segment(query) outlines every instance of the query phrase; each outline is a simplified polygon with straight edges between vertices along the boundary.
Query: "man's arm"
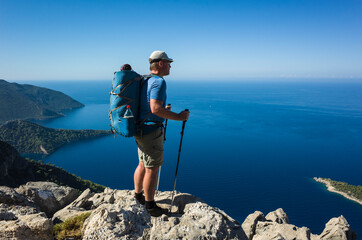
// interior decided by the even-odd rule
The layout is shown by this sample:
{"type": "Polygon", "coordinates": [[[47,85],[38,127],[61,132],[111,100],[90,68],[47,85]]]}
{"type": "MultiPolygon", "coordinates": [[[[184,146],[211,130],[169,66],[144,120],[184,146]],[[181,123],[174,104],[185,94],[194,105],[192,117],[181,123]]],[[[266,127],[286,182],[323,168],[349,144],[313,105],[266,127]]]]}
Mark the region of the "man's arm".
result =
{"type": "Polygon", "coordinates": [[[187,111],[183,111],[179,113],[172,112],[172,111],[167,109],[162,106],[163,105],[163,101],[152,99],[150,99],[150,104],[151,112],[157,116],[161,117],[162,118],[173,120],[184,121],[188,120],[189,114],[189,112],[187,111]]]}

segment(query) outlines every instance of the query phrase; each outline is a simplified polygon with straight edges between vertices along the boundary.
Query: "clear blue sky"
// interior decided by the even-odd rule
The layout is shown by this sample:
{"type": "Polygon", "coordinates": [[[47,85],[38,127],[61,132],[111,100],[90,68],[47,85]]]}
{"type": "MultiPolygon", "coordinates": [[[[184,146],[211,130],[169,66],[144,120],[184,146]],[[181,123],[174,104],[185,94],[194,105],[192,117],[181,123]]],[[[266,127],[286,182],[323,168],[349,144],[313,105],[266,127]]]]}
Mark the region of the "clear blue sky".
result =
{"type": "Polygon", "coordinates": [[[120,1],[96,1],[66,0],[58,1],[44,0],[0,0],[0,78],[11,81],[22,80],[111,80],[113,72],[124,63],[130,63],[136,71],[143,74],[148,73],[148,57],[153,50],[165,50],[175,61],[172,66],[170,79],[208,79],[227,78],[231,79],[264,78],[362,78],[362,0],[283,0],[193,1],[182,0],[176,1],[140,1],[136,0],[120,1]]]}

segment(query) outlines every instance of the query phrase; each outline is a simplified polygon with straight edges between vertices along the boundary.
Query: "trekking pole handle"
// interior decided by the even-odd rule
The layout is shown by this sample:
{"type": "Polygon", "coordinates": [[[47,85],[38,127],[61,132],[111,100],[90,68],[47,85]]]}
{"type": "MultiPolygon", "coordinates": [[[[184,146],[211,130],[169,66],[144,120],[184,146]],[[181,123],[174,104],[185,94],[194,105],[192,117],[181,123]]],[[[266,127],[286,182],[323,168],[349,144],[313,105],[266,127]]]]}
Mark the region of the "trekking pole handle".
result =
{"type": "MultiPolygon", "coordinates": [[[[167,127],[168,119],[165,120],[164,133],[164,143],[166,140],[166,131],[167,127]]],[[[171,107],[171,104],[167,104],[167,106],[171,107]]]]}
{"type": "MultiPolygon", "coordinates": [[[[184,129],[185,122],[188,120],[184,120],[186,121],[183,121],[183,127],[184,129]]],[[[188,109],[183,110],[189,112],[189,109],[188,109]]]]}

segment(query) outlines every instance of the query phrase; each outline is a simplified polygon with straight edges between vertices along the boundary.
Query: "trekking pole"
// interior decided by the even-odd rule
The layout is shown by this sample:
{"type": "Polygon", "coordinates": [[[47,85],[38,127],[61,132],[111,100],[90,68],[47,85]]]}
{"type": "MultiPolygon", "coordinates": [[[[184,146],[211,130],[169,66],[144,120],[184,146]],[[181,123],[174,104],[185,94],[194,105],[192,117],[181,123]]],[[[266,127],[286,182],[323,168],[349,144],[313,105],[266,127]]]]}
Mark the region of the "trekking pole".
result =
{"type": "MultiPolygon", "coordinates": [[[[184,130],[186,122],[187,121],[183,121],[182,129],[181,133],[181,137],[179,149],[178,158],[177,162],[175,175],[174,184],[173,190],[171,198],[171,203],[169,211],[170,214],[171,212],[171,210],[173,205],[174,199],[174,195],[176,184],[178,169],[180,157],[181,151],[182,142],[183,138],[184,130]]],[[[190,111],[187,109],[185,109],[185,111],[190,111]]]]}
{"type": "MultiPolygon", "coordinates": [[[[164,143],[166,140],[166,133],[168,120],[167,118],[165,122],[164,133],[164,143]]],[[[168,107],[171,107],[171,104],[167,104],[168,107]]]]}
{"type": "MultiPolygon", "coordinates": [[[[157,196],[159,192],[159,190],[158,192],[160,179],[161,172],[161,168],[162,166],[159,167],[157,182],[156,193],[157,196]]],[[[167,118],[165,122],[164,133],[164,143],[166,140],[166,132],[168,120],[167,118]]],[[[171,107],[171,104],[166,105],[170,107],[171,107]]]]}

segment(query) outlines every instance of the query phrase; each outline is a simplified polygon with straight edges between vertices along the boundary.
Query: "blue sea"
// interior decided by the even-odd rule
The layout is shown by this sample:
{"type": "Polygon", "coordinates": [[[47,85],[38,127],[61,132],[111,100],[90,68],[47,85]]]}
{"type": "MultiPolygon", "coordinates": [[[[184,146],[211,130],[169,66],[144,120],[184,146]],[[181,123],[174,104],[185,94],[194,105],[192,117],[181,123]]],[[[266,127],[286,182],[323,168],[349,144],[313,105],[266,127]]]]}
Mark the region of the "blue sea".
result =
{"type": "MultiPolygon", "coordinates": [[[[261,211],[265,214],[282,207],[289,217],[291,223],[299,227],[306,226],[315,234],[320,234],[329,219],[344,215],[358,236],[358,240],[362,238],[362,206],[339,195],[327,191],[324,185],[315,182],[312,178],[316,176],[334,179],[356,185],[362,185],[362,83],[348,83],[309,81],[290,82],[266,81],[217,82],[177,81],[168,80],[168,103],[172,104],[174,112],[189,108],[191,113],[185,128],[176,190],[198,196],[211,205],[222,209],[232,217],[242,223],[247,216],[257,210],[261,211]]],[[[133,174],[138,162],[136,145],[133,138],[115,137],[111,135],[94,140],[89,140],[67,145],[45,159],[50,162],[84,178],[112,188],[123,189],[133,189],[133,174]]],[[[47,127],[71,129],[109,129],[108,110],[111,81],[97,81],[83,82],[55,81],[51,82],[35,81],[30,83],[61,91],[85,104],[84,108],[67,112],[65,117],[37,122],[47,127]]],[[[165,163],[162,167],[160,190],[172,190],[180,138],[181,122],[169,121],[165,146],[165,163]]]]}

